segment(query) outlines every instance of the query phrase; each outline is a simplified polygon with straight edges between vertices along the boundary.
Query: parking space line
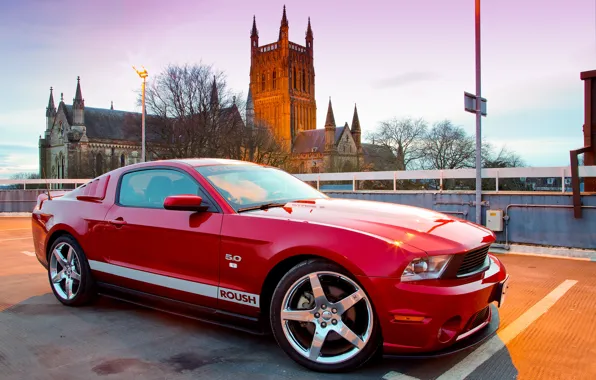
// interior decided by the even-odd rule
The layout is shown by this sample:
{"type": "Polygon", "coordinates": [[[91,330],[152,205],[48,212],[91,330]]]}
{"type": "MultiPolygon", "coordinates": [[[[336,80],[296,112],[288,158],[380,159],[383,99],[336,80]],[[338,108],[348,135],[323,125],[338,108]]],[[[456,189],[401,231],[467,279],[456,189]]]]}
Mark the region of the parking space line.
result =
{"type": "Polygon", "coordinates": [[[25,230],[29,230],[32,228],[15,228],[11,229],[0,229],[0,232],[9,231],[16,231],[25,230]]]}
{"type": "Polygon", "coordinates": [[[420,379],[403,374],[398,372],[392,371],[385,374],[382,378],[382,379],[387,380],[420,380],[420,379]]]}
{"type": "Polygon", "coordinates": [[[34,257],[37,255],[33,252],[25,251],[20,252],[28,256],[34,257]]]}
{"type": "Polygon", "coordinates": [[[437,380],[463,379],[472,373],[473,371],[490,358],[523,331],[532,323],[545,313],[572,287],[578,282],[574,280],[565,280],[552,291],[504,329],[485,343],[471,353],[461,361],[437,378],[437,380]]]}

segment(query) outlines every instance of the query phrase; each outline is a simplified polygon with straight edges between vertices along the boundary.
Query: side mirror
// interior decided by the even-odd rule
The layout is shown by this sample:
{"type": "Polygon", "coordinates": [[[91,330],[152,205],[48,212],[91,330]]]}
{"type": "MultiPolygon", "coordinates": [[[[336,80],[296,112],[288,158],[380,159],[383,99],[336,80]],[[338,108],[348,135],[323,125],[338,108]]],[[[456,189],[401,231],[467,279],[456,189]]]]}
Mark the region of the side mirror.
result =
{"type": "Polygon", "coordinates": [[[168,210],[191,211],[205,211],[208,207],[202,204],[202,198],[197,195],[174,195],[166,197],[164,204],[164,208],[168,210]]]}

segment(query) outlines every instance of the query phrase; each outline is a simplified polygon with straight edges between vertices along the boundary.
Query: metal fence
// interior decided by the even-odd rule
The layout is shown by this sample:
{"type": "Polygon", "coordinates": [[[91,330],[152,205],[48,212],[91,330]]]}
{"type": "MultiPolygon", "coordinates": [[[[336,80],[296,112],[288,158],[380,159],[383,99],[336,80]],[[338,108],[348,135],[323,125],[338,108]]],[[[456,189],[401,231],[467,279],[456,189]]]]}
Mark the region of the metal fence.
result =
{"type": "MultiPolygon", "coordinates": [[[[316,182],[316,188],[320,189],[320,182],[327,182],[352,181],[352,191],[357,190],[356,181],[393,181],[393,191],[397,191],[397,181],[402,180],[437,180],[441,189],[443,189],[443,181],[449,179],[475,179],[475,169],[471,169],[435,170],[380,171],[359,172],[318,173],[296,174],[296,177],[306,182],[316,182]]],[[[499,179],[513,179],[556,178],[561,180],[560,190],[565,193],[571,186],[565,181],[571,177],[571,167],[531,167],[482,169],[482,179],[495,179],[495,191],[499,191],[499,179]]],[[[36,185],[42,185],[52,189],[61,188],[65,185],[82,185],[92,179],[39,179],[17,180],[0,179],[0,191],[4,187],[15,185],[27,190],[27,186],[36,185]]],[[[579,177],[596,177],[596,166],[580,166],[579,170],[579,177]]]]}
{"type": "MultiPolygon", "coordinates": [[[[316,182],[316,186],[319,190],[321,182],[352,181],[352,192],[357,190],[357,181],[365,181],[369,180],[393,182],[393,191],[397,191],[397,184],[399,180],[438,180],[439,188],[443,190],[443,181],[449,179],[475,179],[475,169],[454,169],[452,170],[418,170],[396,171],[321,173],[297,174],[296,177],[307,182],[316,182]]],[[[482,169],[482,179],[495,179],[495,191],[499,192],[499,179],[520,179],[547,178],[557,178],[561,179],[560,191],[567,192],[572,186],[565,180],[571,178],[571,167],[521,167],[519,168],[498,168],[482,169]]],[[[596,177],[596,166],[583,166],[579,168],[579,177],[596,177]]]]}

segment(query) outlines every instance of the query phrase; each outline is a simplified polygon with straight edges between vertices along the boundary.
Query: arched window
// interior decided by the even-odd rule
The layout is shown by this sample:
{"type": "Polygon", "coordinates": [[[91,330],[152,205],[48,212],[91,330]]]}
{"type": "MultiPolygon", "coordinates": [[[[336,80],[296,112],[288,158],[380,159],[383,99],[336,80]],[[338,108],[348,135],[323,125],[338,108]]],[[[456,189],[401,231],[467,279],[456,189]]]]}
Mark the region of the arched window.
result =
{"type": "Polygon", "coordinates": [[[125,155],[123,154],[121,154],[120,159],[120,167],[124,167],[125,165],[125,155]]]}
{"type": "Polygon", "coordinates": [[[302,91],[305,92],[306,92],[306,88],[305,75],[305,71],[303,68],[302,73],[301,81],[302,85],[302,91]]]}
{"type": "Polygon", "coordinates": [[[95,175],[98,176],[102,174],[103,174],[103,158],[100,152],[96,155],[95,166],[95,175]]]}
{"type": "Polygon", "coordinates": [[[265,92],[266,82],[265,74],[262,74],[261,85],[261,90],[265,92]]]}
{"type": "Polygon", "coordinates": [[[277,71],[273,70],[272,77],[272,87],[275,91],[276,87],[276,72],[277,71]]]}

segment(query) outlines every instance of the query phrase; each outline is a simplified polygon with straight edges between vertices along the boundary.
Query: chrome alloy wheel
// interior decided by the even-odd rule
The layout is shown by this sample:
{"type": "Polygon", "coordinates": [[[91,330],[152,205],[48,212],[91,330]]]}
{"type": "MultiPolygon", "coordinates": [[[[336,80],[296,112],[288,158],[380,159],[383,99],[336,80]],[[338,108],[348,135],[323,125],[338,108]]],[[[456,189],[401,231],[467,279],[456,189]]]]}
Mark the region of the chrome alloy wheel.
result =
{"type": "Polygon", "coordinates": [[[326,364],[335,364],[343,362],[352,358],[365,347],[370,339],[374,321],[372,306],[364,290],[351,279],[341,274],[333,272],[314,272],[302,277],[293,284],[286,293],[282,303],[281,316],[282,328],[286,338],[290,344],[298,353],[314,362],[326,364]]]}
{"type": "Polygon", "coordinates": [[[80,288],[81,280],[81,268],[79,258],[74,248],[69,243],[61,243],[55,247],[51,254],[50,263],[50,276],[52,285],[56,293],[65,300],[71,300],[77,295],[80,288]]]}

